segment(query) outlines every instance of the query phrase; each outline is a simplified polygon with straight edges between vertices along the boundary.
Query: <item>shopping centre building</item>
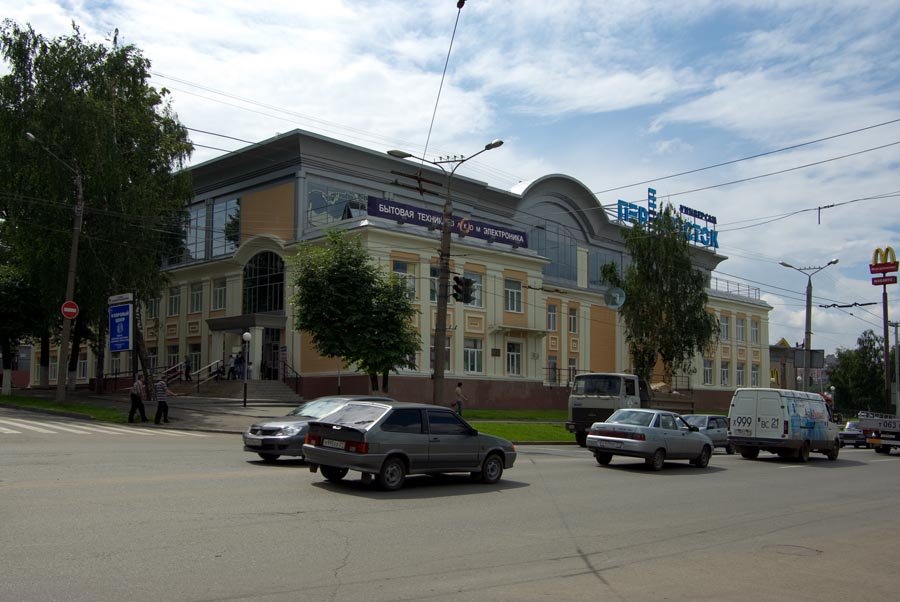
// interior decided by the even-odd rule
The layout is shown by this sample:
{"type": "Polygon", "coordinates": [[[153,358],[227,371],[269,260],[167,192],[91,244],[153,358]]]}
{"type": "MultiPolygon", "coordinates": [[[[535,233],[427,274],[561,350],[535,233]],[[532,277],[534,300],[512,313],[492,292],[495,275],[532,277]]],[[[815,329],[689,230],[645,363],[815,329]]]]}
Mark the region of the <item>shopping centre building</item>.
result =
{"type": "MultiPolygon", "coordinates": [[[[403,400],[430,401],[441,213],[447,194],[447,176],[439,168],[297,130],[192,167],[194,197],[189,208],[184,253],[169,260],[164,268],[171,282],[158,298],[143,304],[142,327],[151,361],[160,366],[178,364],[188,355],[195,370],[242,350],[242,333],[250,332],[249,357],[254,364],[253,379],[275,379],[299,373],[304,398],[335,392],[369,392],[369,379],[335,359],[319,356],[306,333],[295,331],[289,259],[300,242],[321,240],[329,228],[357,234],[374,260],[406,281],[424,347],[414,357],[415,369],[403,369],[390,379],[390,395],[403,400]]],[[[648,206],[621,202],[607,214],[591,191],[573,177],[552,173],[509,192],[465,176],[452,176],[453,225],[450,273],[474,280],[474,297],[471,303],[450,302],[445,346],[447,400],[457,382],[462,382],[473,407],[564,407],[567,385],[575,372],[630,370],[623,326],[609,300],[600,273],[602,264],[628,265],[622,233],[625,222],[646,217],[648,206]]],[[[709,276],[709,310],[719,317],[722,337],[714,352],[696,357],[695,371],[669,384],[700,407],[723,406],[736,386],[765,386],[768,373],[768,307],[756,289],[712,277],[713,269],[726,258],[718,253],[714,217],[681,206],[682,215],[693,224],[691,249],[694,266],[709,276]]],[[[128,352],[108,354],[104,373],[128,370],[128,352]]],[[[92,358],[86,353],[82,379],[93,373],[92,358]]]]}

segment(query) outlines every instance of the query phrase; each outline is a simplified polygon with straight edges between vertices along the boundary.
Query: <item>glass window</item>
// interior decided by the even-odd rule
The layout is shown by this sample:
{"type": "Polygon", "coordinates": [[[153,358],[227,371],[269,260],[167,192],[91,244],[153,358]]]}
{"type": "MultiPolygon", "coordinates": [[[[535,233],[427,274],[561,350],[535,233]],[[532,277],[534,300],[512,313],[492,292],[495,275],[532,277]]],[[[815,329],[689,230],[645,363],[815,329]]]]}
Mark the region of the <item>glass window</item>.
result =
{"type": "Polygon", "coordinates": [[[266,251],[257,254],[244,266],[243,277],[243,313],[247,314],[284,311],[284,262],[276,253],[266,251]]]}
{"type": "Polygon", "coordinates": [[[414,434],[418,434],[423,433],[421,411],[417,409],[395,409],[381,424],[381,430],[389,432],[394,432],[414,434]]]}
{"type": "Polygon", "coordinates": [[[180,363],[179,350],[179,345],[168,345],[166,349],[167,349],[167,358],[166,356],[167,367],[171,367],[176,365],[180,363]]]}
{"type": "Polygon", "coordinates": [[[571,234],[569,227],[559,223],[545,222],[531,229],[528,234],[529,247],[534,249],[538,254],[551,260],[543,269],[543,275],[548,278],[572,282],[577,282],[577,248],[578,242],[571,234]]]}
{"type": "Polygon", "coordinates": [[[547,304],[547,330],[551,332],[557,332],[557,306],[554,304],[547,304]]]}
{"type": "Polygon", "coordinates": [[[185,245],[187,258],[195,260],[206,258],[206,235],[207,229],[206,218],[207,212],[205,204],[199,204],[190,208],[185,230],[185,245]]]}
{"type": "Polygon", "coordinates": [[[512,375],[522,375],[522,343],[516,342],[508,342],[507,345],[507,363],[506,361],[507,374],[512,375]]]}
{"type": "Polygon", "coordinates": [[[736,318],[735,325],[736,326],[735,333],[735,337],[738,342],[745,342],[745,318],[736,318]]]}
{"type": "Polygon", "coordinates": [[[737,362],[736,365],[736,386],[740,387],[744,386],[744,374],[745,364],[742,362],[737,362]]]}
{"type": "Polygon", "coordinates": [[[759,364],[751,364],[751,374],[750,379],[751,377],[750,387],[759,387],[759,364]]]}
{"type": "Polygon", "coordinates": [[[190,343],[189,346],[189,354],[191,361],[191,370],[194,371],[200,370],[201,366],[200,364],[201,360],[201,344],[197,343],[190,343]]]}
{"type": "Polygon", "coordinates": [[[364,405],[352,403],[348,404],[327,415],[327,422],[333,424],[352,425],[356,428],[366,429],[381,419],[390,409],[389,407],[380,405],[364,405]]]}
{"type": "Polygon", "coordinates": [[[152,370],[157,368],[158,364],[158,351],[157,347],[148,347],[147,351],[147,355],[148,363],[149,364],[148,368],[152,370]]]}
{"type": "Polygon", "coordinates": [[[212,303],[211,310],[220,310],[225,309],[227,288],[227,282],[225,278],[213,280],[212,303]]]}
{"type": "Polygon", "coordinates": [[[568,329],[569,333],[574,334],[578,334],[578,308],[574,307],[570,307],[568,311],[568,329]]]}
{"type": "Polygon", "coordinates": [[[176,316],[180,314],[181,292],[181,287],[173,287],[169,289],[168,302],[168,316],[176,316]]]}
{"type": "Polygon", "coordinates": [[[121,370],[121,356],[124,355],[122,352],[112,352],[110,358],[110,371],[113,375],[117,375],[121,370]]]}
{"type": "Polygon", "coordinates": [[[518,281],[508,279],[504,281],[505,297],[505,310],[511,312],[522,313],[522,283],[518,281]]]}
{"type": "Polygon", "coordinates": [[[51,380],[56,380],[58,376],[58,358],[55,356],[51,356],[49,360],[48,373],[48,378],[51,380]]]}
{"type": "Polygon", "coordinates": [[[728,341],[730,338],[730,317],[725,315],[719,317],[720,337],[722,341],[728,341]]]}
{"type": "Polygon", "coordinates": [[[730,380],[730,362],[726,361],[722,361],[720,367],[720,386],[729,386],[730,380]]]}
{"type": "Polygon", "coordinates": [[[240,243],[240,199],[218,199],[213,205],[213,213],[211,234],[212,240],[212,257],[233,253],[240,243]]]}
{"type": "Polygon", "coordinates": [[[189,313],[197,313],[202,312],[203,304],[203,287],[202,283],[194,283],[190,285],[189,309],[189,313]]]}
{"type": "Polygon", "coordinates": [[[464,371],[471,373],[483,373],[483,340],[474,338],[464,338],[464,371]]]}
{"type": "Polygon", "coordinates": [[[558,381],[558,359],[556,355],[547,355],[547,380],[549,384],[556,384],[558,381]]]}
{"type": "Polygon", "coordinates": [[[353,191],[350,184],[327,183],[323,180],[309,179],[307,185],[307,221],[309,227],[326,227],[342,220],[367,215],[368,193],[353,191]]]}
{"type": "Polygon", "coordinates": [[[429,298],[432,303],[437,303],[438,292],[439,276],[440,271],[439,266],[431,265],[429,275],[429,298]]]}
{"type": "Polygon", "coordinates": [[[671,430],[679,430],[675,420],[673,415],[667,414],[660,414],[660,428],[671,430]]]}
{"type": "Polygon", "coordinates": [[[159,316],[159,310],[160,300],[159,297],[148,300],[146,306],[148,319],[157,319],[159,316]]]}
{"type": "Polygon", "coordinates": [[[467,434],[471,431],[458,417],[455,413],[447,411],[433,411],[427,410],[429,430],[430,434],[467,434]]]}
{"type": "Polygon", "coordinates": [[[416,294],[415,269],[415,265],[405,261],[395,260],[392,263],[392,270],[400,279],[404,284],[407,290],[407,298],[414,301],[416,294]]]}
{"type": "Polygon", "coordinates": [[[713,360],[709,359],[704,359],[703,364],[703,385],[713,385],[713,360]]]}
{"type": "Polygon", "coordinates": [[[84,379],[88,378],[88,362],[87,353],[80,353],[77,364],[77,379],[84,379]]]}
{"type": "Polygon", "coordinates": [[[568,360],[568,381],[570,382],[574,379],[578,372],[577,367],[577,357],[569,357],[568,360]]]}
{"type": "Polygon", "coordinates": [[[472,281],[472,302],[465,305],[469,307],[476,307],[480,308],[483,307],[483,295],[482,291],[483,285],[483,274],[472,272],[464,272],[464,277],[472,281]]]}
{"type": "Polygon", "coordinates": [[[750,342],[753,344],[759,344],[760,341],[759,336],[759,321],[751,319],[750,324],[750,342]]]}

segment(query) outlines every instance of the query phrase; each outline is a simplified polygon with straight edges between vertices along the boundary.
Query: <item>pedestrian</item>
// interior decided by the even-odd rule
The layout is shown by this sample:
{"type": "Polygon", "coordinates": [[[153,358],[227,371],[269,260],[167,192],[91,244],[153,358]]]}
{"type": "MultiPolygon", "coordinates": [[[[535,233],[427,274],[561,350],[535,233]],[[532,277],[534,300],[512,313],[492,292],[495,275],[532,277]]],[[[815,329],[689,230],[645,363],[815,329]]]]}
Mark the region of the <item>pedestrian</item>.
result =
{"type": "Polygon", "coordinates": [[[248,362],[247,369],[247,380],[252,380],[253,378],[253,366],[252,361],[248,362]]]}
{"type": "Polygon", "coordinates": [[[166,381],[161,374],[155,384],[156,399],[157,403],[157,409],[154,422],[159,425],[161,421],[165,423],[169,423],[168,416],[167,396],[173,396],[177,395],[169,389],[166,381]]]}
{"type": "Polygon", "coordinates": [[[192,369],[192,364],[191,359],[189,355],[185,355],[184,364],[184,381],[192,381],[191,373],[192,369]]]}
{"type": "Polygon", "coordinates": [[[128,418],[128,423],[133,423],[137,411],[141,417],[141,422],[148,422],[143,401],[143,397],[145,393],[144,378],[144,374],[138,374],[137,379],[135,380],[130,392],[131,405],[128,418]]]}
{"type": "Polygon", "coordinates": [[[464,394],[462,390],[462,382],[458,382],[455,391],[455,401],[456,411],[461,417],[463,414],[463,402],[469,400],[464,394]]]}
{"type": "Polygon", "coordinates": [[[244,358],[243,353],[241,350],[237,355],[235,359],[235,368],[236,374],[238,379],[243,379],[244,375],[244,358]]]}
{"type": "Polygon", "coordinates": [[[227,375],[228,380],[236,379],[235,364],[235,358],[233,354],[230,354],[227,363],[228,368],[227,375]]]}

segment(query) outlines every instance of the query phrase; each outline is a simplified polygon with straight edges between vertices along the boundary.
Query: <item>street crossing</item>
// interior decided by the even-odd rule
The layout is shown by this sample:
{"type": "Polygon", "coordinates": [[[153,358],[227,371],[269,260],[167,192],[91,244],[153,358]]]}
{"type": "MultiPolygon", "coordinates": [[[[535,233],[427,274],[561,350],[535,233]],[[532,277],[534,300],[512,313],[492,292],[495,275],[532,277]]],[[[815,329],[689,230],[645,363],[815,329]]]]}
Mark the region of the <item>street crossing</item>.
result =
{"type": "Polygon", "coordinates": [[[206,437],[206,434],[196,432],[150,426],[131,426],[107,424],[98,424],[84,421],[70,420],[46,419],[35,420],[0,416],[0,435],[18,435],[28,433],[35,433],[52,435],[66,433],[90,436],[101,435],[151,437],[206,437]]]}

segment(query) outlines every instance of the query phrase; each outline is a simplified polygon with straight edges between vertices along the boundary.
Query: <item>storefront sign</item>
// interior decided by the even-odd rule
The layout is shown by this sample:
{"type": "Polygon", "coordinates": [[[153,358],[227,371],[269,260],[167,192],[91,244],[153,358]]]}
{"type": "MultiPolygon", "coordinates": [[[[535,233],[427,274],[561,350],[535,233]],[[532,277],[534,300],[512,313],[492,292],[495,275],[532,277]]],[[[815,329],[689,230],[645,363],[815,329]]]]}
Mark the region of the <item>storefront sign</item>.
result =
{"type": "Polygon", "coordinates": [[[109,352],[132,351],[132,316],[133,306],[130,302],[125,304],[113,305],[109,307],[109,352]]]}
{"type": "MultiPolygon", "coordinates": [[[[688,241],[705,247],[718,248],[718,233],[715,229],[717,217],[680,204],[678,212],[683,225],[685,237],[688,241]],[[703,220],[704,226],[692,220],[703,220]]],[[[658,215],[657,208],[656,189],[648,188],[647,208],[642,206],[622,200],[618,200],[618,222],[635,222],[646,226],[654,221],[658,215]]]]}
{"type": "Polygon", "coordinates": [[[870,273],[875,274],[884,274],[898,271],[899,266],[894,249],[890,246],[888,246],[883,249],[879,247],[875,249],[870,266],[870,273]]]}
{"type": "MultiPolygon", "coordinates": [[[[442,212],[422,208],[385,199],[369,196],[367,212],[369,216],[393,220],[401,223],[427,227],[434,229],[441,229],[443,216],[442,212]]],[[[487,223],[453,216],[452,231],[457,233],[461,236],[470,236],[478,239],[505,244],[517,247],[527,248],[527,236],[525,232],[487,223]]]]}

